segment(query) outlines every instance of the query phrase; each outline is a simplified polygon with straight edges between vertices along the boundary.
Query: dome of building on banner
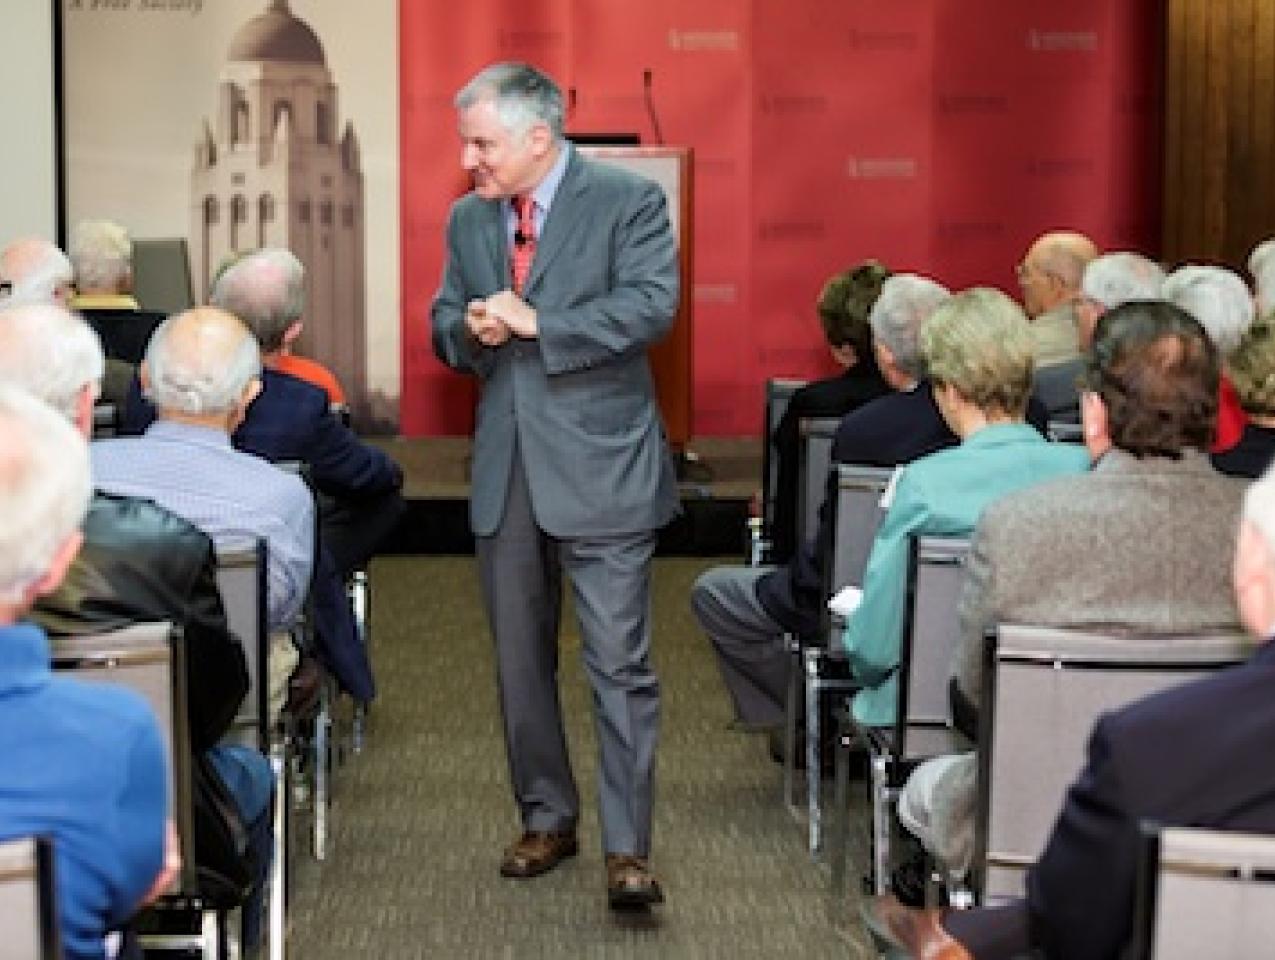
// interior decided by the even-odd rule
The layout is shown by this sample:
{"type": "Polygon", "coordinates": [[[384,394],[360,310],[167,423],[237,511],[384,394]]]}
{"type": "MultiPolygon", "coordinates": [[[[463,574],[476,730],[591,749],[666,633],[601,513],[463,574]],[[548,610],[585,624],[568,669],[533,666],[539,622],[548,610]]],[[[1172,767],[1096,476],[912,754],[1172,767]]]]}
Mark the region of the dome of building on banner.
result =
{"type": "Polygon", "coordinates": [[[266,12],[253,18],[240,29],[231,44],[228,56],[229,61],[264,61],[325,64],[323,48],[317,36],[311,28],[292,14],[286,0],[273,0],[266,12]]]}

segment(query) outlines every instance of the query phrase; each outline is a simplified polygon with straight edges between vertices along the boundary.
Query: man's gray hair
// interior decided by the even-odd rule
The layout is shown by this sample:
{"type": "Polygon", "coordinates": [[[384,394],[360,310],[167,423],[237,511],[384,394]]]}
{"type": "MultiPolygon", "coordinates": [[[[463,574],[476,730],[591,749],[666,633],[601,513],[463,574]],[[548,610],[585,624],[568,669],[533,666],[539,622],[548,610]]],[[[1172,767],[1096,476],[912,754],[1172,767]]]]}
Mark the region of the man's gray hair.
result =
{"type": "Polygon", "coordinates": [[[1102,255],[1091,261],[1085,269],[1081,289],[1084,296],[1102,305],[1104,309],[1109,310],[1132,300],[1152,300],[1161,298],[1161,291],[1165,276],[1163,269],[1153,261],[1143,255],[1132,252],[1114,252],[1102,255]]]}
{"type": "Polygon", "coordinates": [[[90,386],[96,395],[104,366],[103,352],[98,336],[83,320],[57,304],[4,305],[0,312],[0,380],[22,388],[73,420],[77,413],[77,402],[85,386],[90,386]]]}
{"type": "Polygon", "coordinates": [[[454,103],[458,109],[465,110],[484,100],[492,100],[501,123],[513,134],[525,133],[537,122],[545,123],[557,141],[564,139],[564,107],[562,94],[556,83],[547,75],[529,64],[518,62],[503,62],[488,66],[475,75],[456,95],[454,103]]]}
{"type": "Polygon", "coordinates": [[[201,415],[228,412],[239,402],[248,383],[261,375],[261,362],[258,344],[247,328],[243,326],[241,335],[232,342],[217,342],[203,336],[172,337],[172,327],[187,314],[169,316],[156,330],[148,345],[145,360],[148,378],[148,397],[159,410],[201,415]]]}
{"type": "Polygon", "coordinates": [[[110,220],[89,220],[78,223],[74,228],[69,247],[70,258],[74,268],[77,286],[81,292],[109,290],[123,292],[129,288],[132,268],[132,242],[125,228],[110,220]]]}
{"type": "Polygon", "coordinates": [[[10,605],[21,601],[26,590],[47,573],[59,549],[80,528],[87,510],[91,489],[87,446],[83,438],[60,413],[14,384],[0,383],[0,601],[10,605]]]}
{"type": "Polygon", "coordinates": [[[8,290],[0,289],[0,303],[45,303],[56,301],[59,288],[69,286],[73,280],[73,268],[70,260],[55,244],[41,238],[23,238],[8,244],[0,254],[0,284],[8,284],[8,290]]]}
{"type": "Polygon", "coordinates": [[[869,316],[869,322],[875,339],[890,350],[899,369],[910,376],[919,379],[925,376],[925,363],[919,345],[919,333],[924,323],[934,311],[951,297],[951,293],[936,281],[920,275],[903,273],[894,275],[886,279],[869,316]]]}
{"type": "Polygon", "coordinates": [[[1191,314],[1202,326],[1215,346],[1223,357],[1229,356],[1239,345],[1254,320],[1254,305],[1247,286],[1241,277],[1230,269],[1214,266],[1189,265],[1178,268],[1167,276],[1162,287],[1162,297],[1191,314]]]}
{"type": "Polygon", "coordinates": [[[249,327],[264,353],[274,353],[283,346],[284,333],[302,316],[305,304],[304,267],[297,257],[288,250],[280,248],[266,248],[243,257],[226,268],[216,280],[210,299],[212,304],[235,315],[249,327]]]}
{"type": "Polygon", "coordinates": [[[1254,280],[1254,294],[1257,312],[1263,317],[1269,315],[1275,308],[1275,237],[1258,243],[1251,252],[1248,261],[1248,270],[1254,280]]]}

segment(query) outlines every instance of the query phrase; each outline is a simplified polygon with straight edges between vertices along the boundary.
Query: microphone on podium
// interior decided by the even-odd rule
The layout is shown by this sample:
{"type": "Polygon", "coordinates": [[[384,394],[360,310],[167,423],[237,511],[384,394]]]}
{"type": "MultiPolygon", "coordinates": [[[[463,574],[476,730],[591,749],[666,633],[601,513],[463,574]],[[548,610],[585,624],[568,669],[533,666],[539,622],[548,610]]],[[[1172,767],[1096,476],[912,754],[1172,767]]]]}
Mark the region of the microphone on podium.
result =
{"type": "Polygon", "coordinates": [[[644,100],[654,133],[656,144],[663,145],[664,141],[654,103],[652,90],[653,78],[653,71],[646,67],[643,71],[643,88],[644,100]]]}

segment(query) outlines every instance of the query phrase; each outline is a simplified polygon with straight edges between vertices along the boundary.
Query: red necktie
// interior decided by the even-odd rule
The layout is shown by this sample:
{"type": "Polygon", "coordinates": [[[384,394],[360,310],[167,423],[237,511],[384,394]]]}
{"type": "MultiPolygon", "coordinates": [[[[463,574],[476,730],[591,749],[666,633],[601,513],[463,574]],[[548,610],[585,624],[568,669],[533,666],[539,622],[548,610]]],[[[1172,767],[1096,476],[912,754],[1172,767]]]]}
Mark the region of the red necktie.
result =
{"type": "Polygon", "coordinates": [[[512,199],[513,208],[518,217],[511,254],[514,292],[521,295],[531,268],[536,246],[533,197],[526,195],[520,195],[512,199]]]}

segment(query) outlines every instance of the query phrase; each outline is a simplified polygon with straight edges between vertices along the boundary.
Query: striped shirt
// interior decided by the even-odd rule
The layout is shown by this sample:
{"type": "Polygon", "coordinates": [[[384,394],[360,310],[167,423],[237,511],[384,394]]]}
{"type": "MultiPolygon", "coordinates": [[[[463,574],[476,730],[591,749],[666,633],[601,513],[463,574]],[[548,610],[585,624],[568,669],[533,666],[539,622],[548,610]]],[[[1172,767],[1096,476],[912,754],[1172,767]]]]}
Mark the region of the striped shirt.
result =
{"type": "Polygon", "coordinates": [[[228,435],[216,429],[160,420],[151,425],[143,436],[95,441],[90,445],[94,486],[108,493],[148,498],[205,531],[219,548],[241,547],[260,536],[267,544],[268,614],[271,630],[286,627],[298,615],[309,588],[314,549],[314,508],[312,496],[301,479],[257,457],[232,449],[228,435]]]}

